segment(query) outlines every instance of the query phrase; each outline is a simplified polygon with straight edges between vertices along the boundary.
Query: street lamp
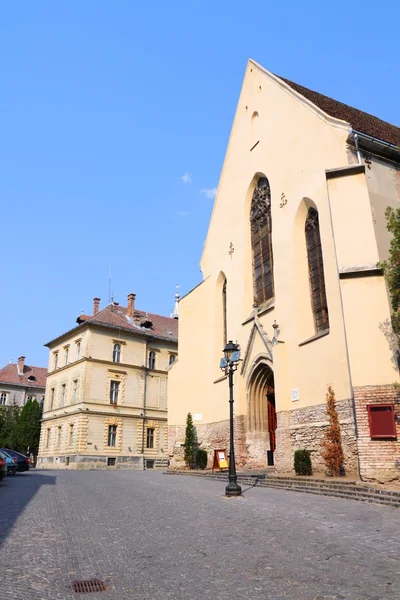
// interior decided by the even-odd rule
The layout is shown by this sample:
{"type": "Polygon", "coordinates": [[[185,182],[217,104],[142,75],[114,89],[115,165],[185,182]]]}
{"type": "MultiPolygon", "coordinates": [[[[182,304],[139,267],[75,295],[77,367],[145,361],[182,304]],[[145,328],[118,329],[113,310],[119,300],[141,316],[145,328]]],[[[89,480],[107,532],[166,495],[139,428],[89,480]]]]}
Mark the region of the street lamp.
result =
{"type": "Polygon", "coordinates": [[[226,496],[230,497],[241,496],[241,487],[237,482],[234,448],[234,432],[233,409],[233,374],[237,369],[240,358],[240,353],[239,346],[230,340],[226,345],[223,351],[225,356],[221,360],[220,367],[229,378],[229,392],[230,414],[230,441],[229,464],[229,482],[225,489],[226,496]]]}

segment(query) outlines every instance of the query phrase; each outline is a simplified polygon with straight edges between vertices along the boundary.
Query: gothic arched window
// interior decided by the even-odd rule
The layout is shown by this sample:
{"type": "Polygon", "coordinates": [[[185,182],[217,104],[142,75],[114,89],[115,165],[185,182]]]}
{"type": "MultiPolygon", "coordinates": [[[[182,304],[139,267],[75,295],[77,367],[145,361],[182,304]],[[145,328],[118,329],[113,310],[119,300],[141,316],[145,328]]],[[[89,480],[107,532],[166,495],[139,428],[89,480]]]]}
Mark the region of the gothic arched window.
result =
{"type": "Polygon", "coordinates": [[[253,273],[254,295],[255,303],[260,304],[274,297],[273,262],[272,237],[271,202],[270,186],[268,180],[264,177],[260,177],[258,181],[252,197],[250,221],[251,223],[251,235],[253,262],[253,273]]]}
{"type": "Polygon", "coordinates": [[[115,343],[113,349],[113,362],[119,363],[120,362],[121,352],[121,345],[117,343],[115,343]]]}
{"type": "Polygon", "coordinates": [[[318,213],[314,208],[309,208],[305,226],[305,231],[308,261],[311,302],[316,332],[324,331],[329,328],[329,320],[325,286],[323,262],[318,213]]]}
{"type": "Polygon", "coordinates": [[[223,338],[222,342],[224,348],[227,342],[227,283],[226,279],[225,279],[222,290],[222,301],[223,323],[223,338]]]}

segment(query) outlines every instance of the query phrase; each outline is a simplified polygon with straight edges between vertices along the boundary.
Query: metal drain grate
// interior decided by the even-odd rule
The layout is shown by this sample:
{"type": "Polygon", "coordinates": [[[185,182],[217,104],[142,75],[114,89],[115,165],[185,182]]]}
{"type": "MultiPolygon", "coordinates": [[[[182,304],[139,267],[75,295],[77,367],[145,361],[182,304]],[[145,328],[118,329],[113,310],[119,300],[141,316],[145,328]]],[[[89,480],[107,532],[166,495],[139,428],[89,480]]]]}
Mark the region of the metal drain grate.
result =
{"type": "Polygon", "coordinates": [[[77,581],[72,582],[72,589],[75,593],[79,593],[81,594],[85,593],[102,592],[107,590],[107,587],[104,581],[96,579],[89,580],[85,580],[77,581]]]}

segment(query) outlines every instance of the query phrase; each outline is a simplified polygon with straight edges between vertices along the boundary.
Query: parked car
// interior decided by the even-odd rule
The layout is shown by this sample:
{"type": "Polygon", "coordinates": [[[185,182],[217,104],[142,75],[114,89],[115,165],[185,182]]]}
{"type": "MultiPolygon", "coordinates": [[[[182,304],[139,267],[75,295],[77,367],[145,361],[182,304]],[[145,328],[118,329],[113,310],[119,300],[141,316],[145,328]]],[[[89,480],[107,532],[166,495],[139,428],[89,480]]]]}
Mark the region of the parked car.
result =
{"type": "Polygon", "coordinates": [[[29,457],[13,450],[8,449],[6,448],[4,449],[0,448],[0,452],[5,452],[11,456],[17,458],[17,471],[20,472],[28,471],[30,467],[30,462],[29,457]]]}
{"type": "Polygon", "coordinates": [[[18,464],[18,460],[16,457],[12,456],[7,452],[4,450],[0,452],[2,456],[6,461],[7,474],[8,476],[13,475],[17,472],[18,464]]]}
{"type": "Polygon", "coordinates": [[[6,460],[0,452],[0,481],[6,476],[7,472],[6,460]]]}

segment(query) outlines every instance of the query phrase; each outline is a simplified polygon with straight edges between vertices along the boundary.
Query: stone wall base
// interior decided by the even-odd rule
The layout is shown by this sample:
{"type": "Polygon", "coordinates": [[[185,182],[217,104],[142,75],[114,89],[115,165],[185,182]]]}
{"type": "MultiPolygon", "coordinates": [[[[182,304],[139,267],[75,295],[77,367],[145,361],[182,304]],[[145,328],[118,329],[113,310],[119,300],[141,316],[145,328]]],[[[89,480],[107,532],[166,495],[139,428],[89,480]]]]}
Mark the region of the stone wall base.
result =
{"type": "Polygon", "coordinates": [[[394,481],[400,481],[400,390],[390,385],[380,386],[367,386],[354,388],[355,407],[358,431],[358,438],[357,442],[359,457],[361,478],[365,481],[377,481],[381,483],[386,483],[394,481]],[[367,406],[379,404],[392,404],[394,409],[397,433],[397,439],[371,439],[367,406]]]}
{"type": "MultiPolygon", "coordinates": [[[[296,449],[309,449],[311,454],[314,473],[324,473],[326,469],[321,453],[321,442],[328,424],[326,412],[326,403],[316,406],[277,413],[276,448],[274,455],[274,465],[278,472],[289,472],[293,470],[294,453],[296,449]]],[[[247,418],[243,415],[235,417],[235,444],[236,464],[239,469],[247,468],[258,469],[267,467],[267,452],[270,448],[269,441],[269,434],[265,432],[251,432],[247,430],[247,418]]],[[[351,399],[336,403],[341,426],[346,474],[357,474],[357,447],[351,399]]],[[[207,424],[195,424],[198,446],[206,450],[208,454],[208,467],[211,467],[215,449],[225,449],[229,452],[229,420],[207,424]]],[[[169,443],[168,448],[171,468],[181,468],[185,467],[183,456],[183,446],[185,438],[185,426],[170,426],[168,430],[169,443]]]]}
{"type": "Polygon", "coordinates": [[[118,456],[114,457],[102,455],[92,456],[88,455],[74,454],[76,455],[52,456],[39,456],[36,465],[37,469],[64,469],[87,470],[109,469],[128,470],[165,469],[169,466],[167,457],[160,457],[126,456],[118,456]],[[110,458],[115,458],[115,464],[108,464],[110,458]]]}

